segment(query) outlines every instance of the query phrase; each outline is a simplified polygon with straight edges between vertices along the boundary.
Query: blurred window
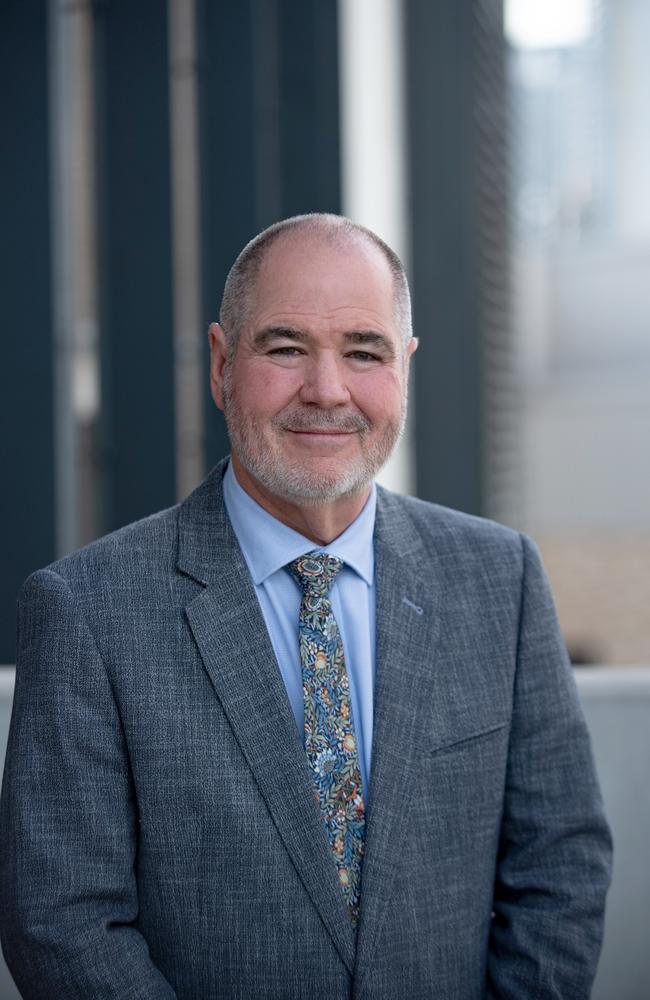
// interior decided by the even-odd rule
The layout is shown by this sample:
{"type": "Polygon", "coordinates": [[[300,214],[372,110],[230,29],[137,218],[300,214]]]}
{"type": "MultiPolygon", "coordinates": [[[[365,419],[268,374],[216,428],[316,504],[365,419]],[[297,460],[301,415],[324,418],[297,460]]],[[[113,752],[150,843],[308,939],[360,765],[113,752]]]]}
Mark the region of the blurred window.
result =
{"type": "Polygon", "coordinates": [[[522,526],[538,539],[555,589],[560,617],[574,662],[650,663],[650,143],[649,117],[650,69],[646,48],[650,32],[650,3],[641,0],[506,0],[505,13],[511,110],[512,312],[519,386],[518,420],[523,476],[520,501],[522,526]]]}

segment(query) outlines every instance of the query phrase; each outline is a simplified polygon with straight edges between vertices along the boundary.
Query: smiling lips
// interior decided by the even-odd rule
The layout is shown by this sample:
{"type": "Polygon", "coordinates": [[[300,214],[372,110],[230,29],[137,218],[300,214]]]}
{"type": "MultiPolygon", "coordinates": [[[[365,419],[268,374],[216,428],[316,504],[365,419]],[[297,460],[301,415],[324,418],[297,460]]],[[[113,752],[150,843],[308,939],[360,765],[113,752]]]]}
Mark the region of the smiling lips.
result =
{"type": "Polygon", "coordinates": [[[311,428],[307,430],[297,429],[288,429],[289,436],[299,447],[308,451],[315,449],[319,453],[328,453],[333,450],[337,452],[342,447],[347,447],[348,441],[359,433],[358,431],[344,430],[337,428],[311,428]]]}
{"type": "Polygon", "coordinates": [[[281,430],[296,434],[310,435],[316,437],[324,437],[343,436],[368,431],[371,426],[370,421],[361,414],[336,415],[326,412],[318,413],[318,423],[315,423],[316,413],[306,413],[297,411],[293,413],[284,413],[282,419],[276,423],[281,430]]]}
{"type": "Polygon", "coordinates": [[[306,430],[304,429],[296,429],[296,430],[289,428],[290,432],[296,434],[301,434],[315,436],[344,436],[357,432],[355,431],[345,430],[330,428],[315,428],[306,430]]]}

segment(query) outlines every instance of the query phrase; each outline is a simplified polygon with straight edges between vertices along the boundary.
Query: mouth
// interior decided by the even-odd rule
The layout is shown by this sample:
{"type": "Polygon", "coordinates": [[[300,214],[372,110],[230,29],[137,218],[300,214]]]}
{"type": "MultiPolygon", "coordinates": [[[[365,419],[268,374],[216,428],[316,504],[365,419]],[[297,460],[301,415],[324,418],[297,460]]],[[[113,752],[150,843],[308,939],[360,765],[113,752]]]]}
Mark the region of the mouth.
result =
{"type": "Polygon", "coordinates": [[[338,437],[347,436],[357,431],[353,431],[331,428],[296,429],[290,428],[286,428],[290,433],[298,435],[321,437],[338,437]]]}
{"type": "Polygon", "coordinates": [[[328,420],[328,414],[321,415],[296,413],[276,422],[279,429],[292,434],[323,437],[344,436],[363,433],[371,428],[368,420],[360,415],[339,416],[336,420],[333,416],[328,420]]]}
{"type": "Polygon", "coordinates": [[[275,422],[276,428],[294,440],[306,446],[316,446],[320,445],[332,447],[343,445],[346,439],[364,435],[371,427],[369,420],[360,414],[340,414],[297,411],[285,414],[275,422]]]}
{"type": "Polygon", "coordinates": [[[308,430],[287,430],[290,437],[298,444],[307,448],[323,448],[327,449],[340,447],[348,439],[358,432],[329,428],[316,428],[308,430]]]}

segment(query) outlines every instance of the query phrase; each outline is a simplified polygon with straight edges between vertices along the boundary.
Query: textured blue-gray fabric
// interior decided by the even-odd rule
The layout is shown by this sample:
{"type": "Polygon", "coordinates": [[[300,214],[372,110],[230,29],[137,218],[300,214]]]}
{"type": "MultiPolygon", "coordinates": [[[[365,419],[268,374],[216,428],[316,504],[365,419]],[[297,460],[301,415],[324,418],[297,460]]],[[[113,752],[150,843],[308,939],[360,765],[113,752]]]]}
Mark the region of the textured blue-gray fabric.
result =
{"type": "Polygon", "coordinates": [[[375,600],[373,539],[376,507],[376,490],[374,486],[362,511],[345,532],[327,546],[318,547],[309,539],[280,522],[258,504],[238,484],[231,462],[223,477],[224,503],[251,576],[301,739],[304,745],[304,701],[302,672],[298,636],[298,622],[302,591],[286,565],[310,550],[322,551],[339,559],[345,564],[333,584],[330,594],[334,614],[341,636],[352,701],[352,706],[364,791],[368,801],[372,745],[373,703],[375,667],[375,600]]]}
{"type": "Polygon", "coordinates": [[[247,567],[223,507],[221,465],[183,504],[119,531],[29,577],[20,599],[16,691],[0,810],[0,931],[6,959],[25,1000],[142,1000],[223,998],[353,1000],[587,999],[600,946],[611,851],[588,739],[548,588],[534,547],[526,538],[494,524],[378,489],[375,534],[377,633],[372,781],[356,947],[298,732],[247,567]]]}

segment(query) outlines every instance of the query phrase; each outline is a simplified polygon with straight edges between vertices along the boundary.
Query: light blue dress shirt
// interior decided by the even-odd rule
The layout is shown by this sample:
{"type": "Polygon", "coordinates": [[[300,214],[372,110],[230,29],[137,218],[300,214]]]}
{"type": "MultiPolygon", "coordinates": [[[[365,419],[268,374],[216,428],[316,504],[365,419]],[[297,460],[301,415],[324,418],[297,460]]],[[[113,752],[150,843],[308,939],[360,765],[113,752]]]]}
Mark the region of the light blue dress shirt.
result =
{"type": "Polygon", "coordinates": [[[376,490],[374,484],[369,498],[362,511],[345,532],[327,546],[321,547],[282,523],[265,510],[239,485],[230,462],[225,474],[223,484],[225,506],[249,569],[299,731],[304,743],[304,708],[298,634],[298,621],[302,590],[286,567],[293,560],[310,551],[326,552],[342,560],[344,565],[333,584],[330,593],[333,610],[341,634],[350,687],[356,739],[366,803],[369,798],[373,721],[373,703],[375,664],[375,599],[373,538],[376,504],[376,490]]]}

